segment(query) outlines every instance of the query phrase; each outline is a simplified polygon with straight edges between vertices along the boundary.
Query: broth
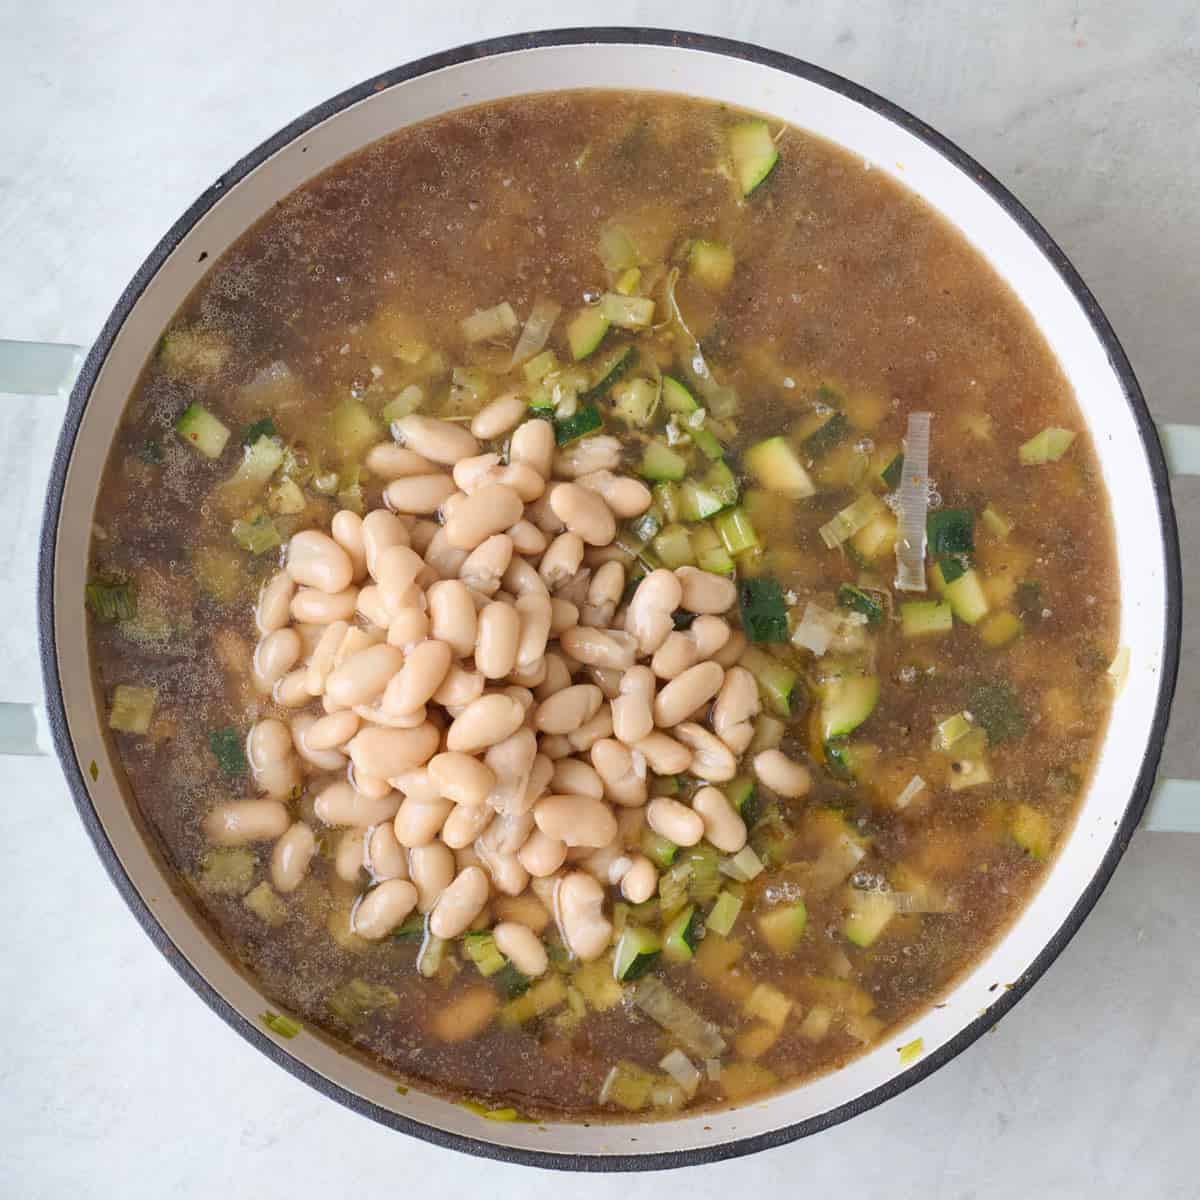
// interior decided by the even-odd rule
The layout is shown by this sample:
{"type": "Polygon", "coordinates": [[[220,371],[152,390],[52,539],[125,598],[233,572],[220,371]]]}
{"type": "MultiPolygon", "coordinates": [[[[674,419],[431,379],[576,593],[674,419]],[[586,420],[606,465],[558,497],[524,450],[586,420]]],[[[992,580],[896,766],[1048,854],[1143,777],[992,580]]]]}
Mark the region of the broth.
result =
{"type": "MultiPolygon", "coordinates": [[[[1105,727],[1117,617],[1117,580],[1104,487],[1076,404],[1048,348],[1015,298],[959,233],[892,180],[817,138],[695,101],[646,94],[564,93],[490,105],[405,130],[354,155],[284,200],[220,260],[174,320],[127,406],[98,500],[89,604],[96,679],[112,711],[114,747],[148,827],[222,943],[282,1009],[413,1083],[511,1117],[590,1119],[734,1104],[840,1066],[935,1002],[1022,908],[1068,831],[1105,727]],[[552,582],[585,613],[602,560],[620,562],[619,595],[595,622],[621,630],[638,575],[693,565],[737,580],[718,613],[675,612],[673,651],[726,685],[738,656],[721,621],[750,635],[751,725],[727,735],[737,770],[669,775],[628,752],[635,801],[613,805],[621,826],[610,852],[577,846],[557,875],[601,876],[607,949],[579,956],[549,911],[563,896],[492,893],[472,932],[438,940],[417,914],[369,940],[362,896],[382,879],[383,844],[400,792],[348,800],[374,819],[344,830],[316,800],[347,771],[336,745],[317,766],[286,751],[269,779],[266,721],[326,716],[319,694],[277,704],[271,655],[302,690],[323,619],[255,654],[259,590],[279,572],[290,536],[330,526],[335,513],[378,510],[392,471],[366,469],[371,450],[392,432],[423,448],[443,435],[411,415],[468,423],[497,398],[513,395],[558,432],[559,477],[581,456],[644,484],[647,509],[618,519],[615,548],[592,546],[552,582]],[[924,593],[895,588],[897,491],[911,416],[932,414],[924,593]],[[264,809],[259,835],[210,814],[265,789],[283,795],[301,881],[281,891],[278,809],[264,809]],[[531,983],[528,945],[503,954],[485,930],[497,921],[532,924],[549,966],[531,983]],[[701,842],[673,846],[661,830],[690,828],[690,803],[707,783],[721,794],[701,842]],[[614,884],[614,858],[653,865],[652,897],[635,904],[614,884]],[[514,345],[531,310],[554,319],[546,344],[513,368],[514,345]],[[710,843],[740,818],[746,849],[710,843]],[[656,797],[659,832],[637,826],[656,797]]],[[[359,649],[384,636],[352,596],[344,613],[359,649]]],[[[599,751],[543,728],[541,747],[595,765],[599,751]]],[[[611,672],[575,671],[609,700],[633,659],[611,672]]],[[[429,543],[431,514],[415,513],[404,537],[429,543]]],[[[510,424],[475,448],[508,455],[510,424]]],[[[554,529],[545,499],[529,502],[524,515],[554,529]]],[[[549,787],[578,799],[586,771],[549,787]]],[[[420,587],[459,569],[445,557],[420,587]]],[[[287,1016],[270,1018],[281,1037],[296,1032],[287,1016]]],[[[417,870],[403,845],[397,879],[417,870]]],[[[425,472],[447,477],[454,455],[425,472]]]]}

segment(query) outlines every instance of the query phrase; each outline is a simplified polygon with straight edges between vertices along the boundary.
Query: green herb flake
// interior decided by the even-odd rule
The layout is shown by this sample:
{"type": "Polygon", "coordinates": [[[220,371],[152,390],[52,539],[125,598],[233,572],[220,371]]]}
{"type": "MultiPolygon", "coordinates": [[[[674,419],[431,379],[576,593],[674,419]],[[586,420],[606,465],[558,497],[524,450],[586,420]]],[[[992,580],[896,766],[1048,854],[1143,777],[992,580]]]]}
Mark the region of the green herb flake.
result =
{"type": "Polygon", "coordinates": [[[1027,719],[1015,689],[1007,681],[997,680],[979,683],[969,692],[967,707],[976,723],[987,732],[989,743],[995,745],[1018,738],[1026,732],[1027,719]]]}
{"type": "Polygon", "coordinates": [[[228,727],[221,729],[210,731],[208,738],[210,748],[222,773],[231,778],[238,777],[245,774],[247,767],[242,737],[236,729],[228,727]]]}
{"type": "Polygon", "coordinates": [[[527,1123],[530,1119],[523,1116],[517,1109],[510,1107],[491,1109],[482,1104],[472,1101],[463,1101],[458,1105],[464,1110],[485,1120],[507,1123],[527,1123]]]}
{"type": "Polygon", "coordinates": [[[91,760],[89,764],[88,771],[93,782],[98,781],[99,771],[98,763],[94,760],[91,760]]]}
{"type": "Polygon", "coordinates": [[[909,1065],[918,1059],[923,1053],[923,1038],[919,1037],[898,1048],[899,1059],[901,1067],[909,1065]]]}
{"type": "Polygon", "coordinates": [[[749,641],[756,643],[782,643],[788,640],[787,610],[782,588],[775,578],[765,576],[742,580],[738,586],[738,600],[743,628],[749,641]]]}
{"type": "Polygon", "coordinates": [[[251,446],[261,437],[273,437],[278,433],[277,428],[272,418],[268,416],[257,421],[245,427],[240,435],[240,441],[243,446],[251,446]]]}
{"type": "Polygon", "coordinates": [[[407,1096],[409,1092],[409,1088],[406,1086],[401,1084],[396,1086],[396,1091],[399,1095],[403,1096],[407,1096]]]}
{"type": "Polygon", "coordinates": [[[136,452],[138,458],[146,464],[155,466],[160,465],[165,461],[165,453],[161,441],[156,438],[147,438],[136,452]]]}
{"type": "Polygon", "coordinates": [[[267,1028],[281,1037],[288,1039],[294,1038],[301,1032],[303,1027],[291,1018],[268,1010],[261,1014],[260,1019],[267,1028]]]}

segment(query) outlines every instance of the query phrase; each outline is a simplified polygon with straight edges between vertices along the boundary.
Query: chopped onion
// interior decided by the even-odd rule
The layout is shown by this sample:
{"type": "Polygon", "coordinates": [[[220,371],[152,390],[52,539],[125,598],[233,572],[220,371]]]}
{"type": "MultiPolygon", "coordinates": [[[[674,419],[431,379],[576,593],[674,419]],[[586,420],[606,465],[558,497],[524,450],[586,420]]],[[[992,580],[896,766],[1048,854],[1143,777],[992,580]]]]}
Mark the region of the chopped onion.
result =
{"type": "Polygon", "coordinates": [[[735,855],[729,858],[721,859],[718,863],[718,868],[721,873],[740,882],[749,882],[758,876],[764,869],[764,865],[751,847],[746,846],[735,855]]]}
{"type": "Polygon", "coordinates": [[[634,1004],[669,1033],[688,1051],[704,1058],[719,1056],[725,1052],[727,1045],[717,1026],[705,1018],[671,991],[662,981],[652,976],[646,976],[639,981],[634,990],[634,1004]]]}
{"type": "Polygon", "coordinates": [[[680,1049],[673,1049],[659,1061],[659,1065],[684,1091],[688,1098],[694,1097],[701,1081],[701,1074],[688,1057],[680,1049]]]}
{"type": "Polygon", "coordinates": [[[839,512],[828,522],[820,527],[819,532],[828,549],[835,549],[859,531],[884,510],[882,502],[873,493],[865,493],[839,512]]]}
{"type": "Polygon", "coordinates": [[[924,592],[927,588],[925,570],[926,530],[929,484],[930,412],[914,412],[909,414],[904,449],[903,474],[897,499],[898,523],[896,546],[897,570],[894,584],[899,590],[924,592]]]}
{"type": "Polygon", "coordinates": [[[511,336],[518,329],[519,321],[511,305],[506,301],[491,308],[478,311],[461,321],[461,327],[464,338],[469,343],[511,336]]]}
{"type": "Polygon", "coordinates": [[[801,620],[792,633],[791,640],[793,644],[808,649],[815,655],[820,656],[826,653],[832,640],[838,631],[840,616],[810,601],[806,606],[801,620]]]}
{"type": "Polygon", "coordinates": [[[926,788],[926,783],[920,775],[916,774],[909,781],[894,802],[896,808],[905,809],[917,795],[926,788]]]}
{"type": "Polygon", "coordinates": [[[510,365],[510,370],[532,358],[544,348],[554,324],[561,312],[561,305],[546,298],[539,298],[534,303],[513,353],[510,365]]]}

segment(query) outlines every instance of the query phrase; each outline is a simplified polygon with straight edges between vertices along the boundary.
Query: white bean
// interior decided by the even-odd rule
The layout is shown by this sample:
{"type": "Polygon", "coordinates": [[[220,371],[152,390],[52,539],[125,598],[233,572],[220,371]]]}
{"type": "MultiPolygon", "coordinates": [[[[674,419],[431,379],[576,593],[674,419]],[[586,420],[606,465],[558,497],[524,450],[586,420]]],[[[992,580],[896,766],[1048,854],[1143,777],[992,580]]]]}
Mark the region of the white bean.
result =
{"type": "Polygon", "coordinates": [[[287,546],[287,571],[296,583],[331,593],[341,592],[351,585],[354,572],[352,560],[343,548],[327,535],[315,530],[306,530],[293,535],[287,546]]]}
{"type": "Polygon", "coordinates": [[[596,769],[580,760],[573,758],[566,758],[557,761],[554,766],[551,784],[556,792],[584,795],[598,800],[604,797],[604,784],[596,769]]]}
{"type": "Polygon", "coordinates": [[[316,841],[312,829],[304,822],[296,822],[276,841],[271,858],[271,877],[275,889],[282,894],[289,894],[299,886],[306,874],[316,849],[316,841]]]}
{"type": "Polygon", "coordinates": [[[616,526],[612,512],[600,496],[574,483],[559,483],[548,492],[550,508],[570,531],[576,533],[590,546],[603,546],[611,542],[615,536],[616,526]]]}
{"type": "Polygon", "coordinates": [[[505,394],[488,404],[476,414],[471,423],[470,430],[473,436],[482,441],[493,440],[515,428],[528,414],[528,406],[523,397],[514,392],[505,394]]]}
{"type": "Polygon", "coordinates": [[[443,474],[431,474],[397,479],[387,484],[384,490],[384,499],[388,506],[397,513],[426,515],[435,513],[457,490],[451,476],[443,474]]]}
{"type": "Polygon", "coordinates": [[[392,443],[382,443],[372,448],[367,454],[365,464],[370,473],[386,481],[413,475],[424,475],[436,471],[436,464],[413,451],[392,443]]]}
{"type": "Polygon", "coordinates": [[[673,729],[674,737],[692,751],[692,759],[689,769],[692,774],[709,782],[726,782],[733,779],[737,772],[737,759],[725,744],[714,734],[696,722],[684,722],[673,729]]]}
{"type": "Polygon", "coordinates": [[[467,657],[473,653],[477,634],[477,611],[470,590],[458,579],[447,579],[434,584],[427,591],[432,637],[450,645],[457,657],[467,657]]]}
{"type": "Polygon", "coordinates": [[[722,614],[735,605],[737,595],[736,588],[732,580],[692,566],[684,566],[676,569],[675,574],[680,583],[682,591],[680,607],[697,614],[722,614]]]}
{"type": "Polygon", "coordinates": [[[515,523],[507,532],[511,540],[514,552],[518,554],[530,557],[540,555],[547,549],[548,540],[542,532],[528,520],[522,519],[515,523]]]}
{"type": "Polygon", "coordinates": [[[753,762],[756,775],[763,784],[781,796],[793,799],[803,797],[811,788],[811,775],[807,767],[793,761],[777,749],[769,749],[755,755],[753,762]]]}
{"type": "Polygon", "coordinates": [[[274,799],[231,801],[218,805],[208,813],[204,820],[204,833],[211,843],[226,846],[235,846],[276,839],[284,833],[290,822],[288,811],[284,804],[274,799]]]}
{"type": "Polygon", "coordinates": [[[653,703],[656,686],[654,674],[648,667],[638,665],[630,668],[622,674],[618,696],[611,702],[614,736],[628,745],[633,745],[650,734],[654,728],[653,703]]]}
{"type": "Polygon", "coordinates": [[[446,745],[449,750],[472,753],[496,744],[511,736],[524,722],[524,709],[518,702],[503,694],[489,694],[471,702],[455,719],[447,732],[446,745]]]}
{"type": "Polygon", "coordinates": [[[436,755],[429,761],[428,768],[429,774],[438,785],[442,795],[458,804],[473,806],[484,806],[496,782],[495,772],[483,762],[467,753],[445,752],[436,755]]]}
{"type": "Polygon", "coordinates": [[[367,567],[363,531],[363,518],[352,510],[341,509],[333,517],[331,523],[331,536],[350,558],[353,566],[353,582],[360,583],[367,574],[367,567]]]}
{"type": "Polygon", "coordinates": [[[724,792],[712,787],[704,787],[699,790],[692,799],[693,810],[700,815],[704,825],[705,837],[713,846],[727,854],[735,854],[743,848],[747,839],[747,830],[744,822],[724,792]]]}
{"type": "Polygon", "coordinates": [[[626,671],[634,665],[637,644],[632,635],[620,630],[602,629],[579,625],[563,632],[559,639],[562,650],[578,662],[611,670],[626,671]]]}
{"type": "Polygon", "coordinates": [[[433,842],[456,807],[452,801],[440,797],[430,800],[408,796],[402,802],[394,818],[393,829],[396,839],[402,846],[413,848],[428,845],[433,842]]]}
{"type": "Polygon", "coordinates": [[[274,575],[261,589],[256,609],[256,620],[259,631],[264,635],[272,633],[288,625],[291,599],[295,591],[295,582],[285,570],[274,575]]]}
{"type": "Polygon", "coordinates": [[[390,789],[383,796],[371,797],[357,790],[348,781],[338,781],[325,788],[317,797],[314,804],[314,813],[325,825],[336,826],[365,827],[393,819],[400,805],[400,796],[390,789]]]}
{"type": "Polygon", "coordinates": [[[415,711],[428,703],[445,681],[453,661],[453,650],[447,643],[431,638],[410,648],[399,671],[391,677],[383,694],[382,706],[386,710],[397,714],[415,711]]]}
{"type": "Polygon", "coordinates": [[[565,688],[540,703],[534,713],[534,727],[543,733],[556,734],[568,734],[578,729],[598,711],[603,701],[603,696],[599,688],[590,684],[580,684],[565,688]]]}
{"type": "Polygon", "coordinates": [[[330,673],[325,682],[325,693],[333,703],[346,707],[370,702],[383,693],[391,677],[403,667],[404,657],[400,650],[386,644],[375,644],[352,654],[330,673]]]}
{"type": "Polygon", "coordinates": [[[643,855],[639,854],[633,857],[631,864],[622,876],[620,882],[622,894],[630,903],[641,904],[654,896],[658,886],[658,873],[652,861],[643,855]]]}
{"type": "Polygon", "coordinates": [[[513,922],[501,922],[494,927],[493,935],[497,949],[508,958],[519,972],[528,978],[538,978],[548,970],[549,961],[545,947],[533,931],[524,924],[513,922]]]}
{"type": "Polygon", "coordinates": [[[680,846],[691,846],[700,842],[704,836],[705,830],[702,817],[680,802],[668,797],[654,797],[646,807],[646,817],[650,828],[660,836],[680,846]]]}
{"type": "Polygon", "coordinates": [[[596,847],[605,845],[615,837],[617,830],[616,820],[607,804],[589,795],[544,795],[534,806],[533,811],[538,828],[547,836],[563,842],[569,847],[583,846],[596,847]]]}
{"type": "Polygon", "coordinates": [[[299,634],[291,628],[280,628],[268,634],[258,643],[253,660],[253,675],[255,684],[260,693],[269,694],[276,683],[292,670],[301,657],[302,646],[299,634]]]}
{"type": "Polygon", "coordinates": [[[455,938],[465,931],[486,904],[490,890],[488,876],[480,867],[472,866],[463,869],[442,893],[433,910],[430,919],[430,931],[434,936],[445,939],[455,938]]]}
{"type": "Polygon", "coordinates": [[[485,605],[478,614],[476,642],[474,658],[476,666],[486,679],[499,680],[508,675],[516,665],[521,619],[516,609],[507,603],[494,601],[485,605]]]}
{"type": "Polygon", "coordinates": [[[418,897],[417,910],[422,913],[430,912],[446,888],[455,877],[456,865],[453,852],[443,844],[435,842],[429,845],[412,848],[409,854],[409,865],[410,879],[417,889],[418,897]]]}
{"type": "Polygon", "coordinates": [[[393,436],[403,445],[434,462],[452,466],[461,459],[478,454],[479,448],[477,440],[468,430],[454,423],[411,413],[393,424],[393,436]]]}
{"type": "Polygon", "coordinates": [[[673,630],[673,612],[680,607],[682,587],[677,577],[669,571],[659,568],[647,575],[636,588],[627,610],[625,624],[625,629],[637,639],[641,655],[652,655],[673,630]]]}
{"type": "Polygon", "coordinates": [[[699,663],[685,671],[659,691],[654,703],[654,714],[656,726],[668,728],[677,725],[701,705],[705,704],[716,696],[724,680],[724,670],[715,663],[699,663]]]}
{"type": "Polygon", "coordinates": [[[303,741],[308,749],[318,751],[334,749],[342,746],[356,734],[360,725],[360,719],[352,710],[340,710],[315,720],[303,733],[303,741]]]}
{"type": "Polygon", "coordinates": [[[448,516],[445,529],[447,539],[454,548],[469,551],[474,550],[490,536],[503,532],[521,519],[524,505],[521,499],[513,489],[501,484],[487,484],[480,487],[454,508],[453,514],[448,516]]]}
{"type": "Polygon", "coordinates": [[[625,807],[636,807],[646,803],[647,785],[644,759],[642,759],[640,773],[634,758],[635,753],[619,741],[611,738],[600,738],[591,748],[590,752],[593,765],[603,783],[605,798],[615,804],[625,807]]]}
{"type": "Polygon", "coordinates": [[[532,419],[520,424],[512,434],[509,451],[510,462],[527,464],[535,470],[545,479],[549,479],[555,454],[555,433],[549,422],[538,419],[532,419]]]}
{"type": "Polygon", "coordinates": [[[487,538],[467,556],[459,569],[459,579],[475,591],[491,596],[499,589],[501,581],[511,562],[514,548],[513,538],[507,533],[497,533],[487,538]]]}
{"type": "Polygon", "coordinates": [[[369,940],[380,940],[404,922],[417,904],[417,889],[410,882],[400,879],[390,879],[379,884],[366,894],[356,908],[353,919],[354,932],[369,940]]]}
{"type": "Polygon", "coordinates": [[[561,879],[554,890],[554,909],[565,943],[575,956],[584,961],[590,961],[600,957],[607,950],[612,934],[612,925],[603,912],[605,893],[603,888],[595,879],[583,872],[572,872],[561,879]]]}
{"type": "Polygon", "coordinates": [[[394,829],[394,824],[385,822],[378,825],[371,831],[367,841],[366,859],[371,874],[377,880],[385,880],[395,878],[408,879],[408,865],[407,850],[397,839],[394,829]]]}
{"type": "Polygon", "coordinates": [[[413,729],[395,729],[375,726],[362,729],[350,742],[347,747],[356,770],[368,775],[386,779],[426,763],[435,752],[440,738],[438,728],[427,722],[413,729]]]}

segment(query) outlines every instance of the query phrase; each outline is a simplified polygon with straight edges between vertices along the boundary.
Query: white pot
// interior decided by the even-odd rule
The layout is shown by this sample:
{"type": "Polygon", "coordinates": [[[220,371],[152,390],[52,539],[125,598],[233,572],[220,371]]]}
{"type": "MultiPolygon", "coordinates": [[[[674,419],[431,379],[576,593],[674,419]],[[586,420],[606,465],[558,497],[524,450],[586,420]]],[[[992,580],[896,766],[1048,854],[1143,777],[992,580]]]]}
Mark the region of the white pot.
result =
{"type": "MultiPolygon", "coordinates": [[[[46,700],[53,741],[89,832],[116,885],[147,932],[192,987],[249,1042],[320,1091],[381,1122],[437,1143],[509,1160],[587,1170],[629,1169],[705,1162],[782,1143],[827,1127],[900,1093],[968,1045],[1014,1004],[1059,953],[1092,907],[1137,826],[1154,782],[1177,667],[1181,602],[1179,555],[1163,453],[1129,364],[1104,316],[1064,255],[1019,203],[978,165],[927,126],[873,94],[821,69],[762,49],[708,37],[643,30],[578,30],[504,38],[423,60],[364,83],[303,116],[227,172],[173,227],[131,282],[91,350],[75,385],[50,483],[42,545],[39,603],[46,700]],[[684,94],[757,110],[826,138],[899,180],[955,224],[1021,298],[1058,358],[1089,425],[1113,506],[1121,584],[1121,642],[1131,650],[1131,668],[1076,827],[1028,908],[981,962],[932,1010],[842,1070],[746,1107],[654,1124],[533,1125],[488,1123],[450,1103],[397,1085],[310,1032],[284,1042],[261,1026],[268,1000],[224,958],[203,923],[174,892],[113,767],[91,679],[83,603],[92,510],[108,449],[127,398],[165,323],[229,245],[285,195],[337,161],[400,127],[466,106],[545,90],[621,87],[684,94]],[[902,1069],[896,1047],[919,1036],[926,1052],[916,1064],[902,1069]]],[[[11,344],[0,348],[0,373],[14,390],[38,390],[75,365],[67,350],[11,344]]],[[[1182,783],[1163,794],[1159,825],[1193,822],[1200,805],[1182,783]]],[[[0,742],[14,749],[35,732],[27,712],[10,705],[0,716],[0,742]]],[[[1197,430],[1174,429],[1172,444],[1198,468],[1197,430]]]]}

